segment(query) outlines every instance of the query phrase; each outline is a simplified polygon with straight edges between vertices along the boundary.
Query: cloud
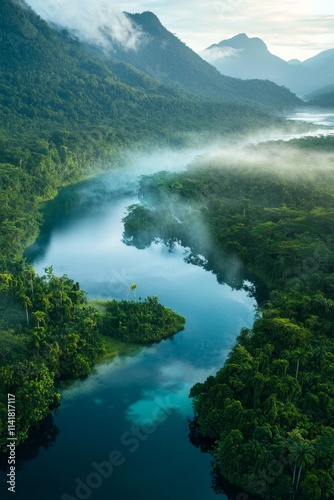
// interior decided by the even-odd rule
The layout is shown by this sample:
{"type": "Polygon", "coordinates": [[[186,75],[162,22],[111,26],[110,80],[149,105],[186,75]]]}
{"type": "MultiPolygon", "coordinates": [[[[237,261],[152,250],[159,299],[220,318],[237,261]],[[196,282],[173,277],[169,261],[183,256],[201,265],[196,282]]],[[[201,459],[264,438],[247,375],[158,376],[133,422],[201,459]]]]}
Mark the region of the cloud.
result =
{"type": "Polygon", "coordinates": [[[270,2],[264,0],[197,0],[135,0],[121,0],[122,8],[130,12],[148,10],[152,10],[169,30],[176,34],[194,50],[199,52],[212,44],[244,32],[251,37],[259,37],[263,39],[271,52],[287,60],[293,58],[306,59],[325,49],[333,48],[334,43],[333,36],[334,4],[333,0],[294,0],[280,0],[280,2],[270,2]]]}
{"type": "Polygon", "coordinates": [[[83,41],[89,42],[103,47],[108,50],[112,48],[111,42],[122,45],[122,48],[135,50],[140,42],[142,35],[138,28],[134,26],[130,20],[119,8],[113,1],[101,0],[26,0],[26,3],[31,6],[39,16],[48,22],[56,24],[71,31],[83,41]]]}
{"type": "Polygon", "coordinates": [[[207,49],[203,51],[199,54],[203,58],[210,63],[221,61],[223,59],[240,57],[240,56],[243,51],[243,49],[238,49],[231,47],[226,47],[228,46],[224,47],[214,47],[210,49],[207,49]]]}
{"type": "Polygon", "coordinates": [[[108,46],[108,38],[105,34],[105,27],[112,31],[113,40],[129,49],[136,48],[142,37],[121,10],[133,13],[150,10],[156,14],[167,29],[178,36],[194,50],[199,52],[212,44],[244,32],[249,36],[262,37],[271,52],[285,59],[297,58],[303,60],[325,49],[334,48],[333,36],[334,4],[333,0],[294,0],[283,0],[270,3],[266,0],[217,0],[181,0],[97,0],[26,0],[37,12],[40,16],[48,21],[57,23],[75,31],[82,39],[92,41],[103,46],[108,46]]]}

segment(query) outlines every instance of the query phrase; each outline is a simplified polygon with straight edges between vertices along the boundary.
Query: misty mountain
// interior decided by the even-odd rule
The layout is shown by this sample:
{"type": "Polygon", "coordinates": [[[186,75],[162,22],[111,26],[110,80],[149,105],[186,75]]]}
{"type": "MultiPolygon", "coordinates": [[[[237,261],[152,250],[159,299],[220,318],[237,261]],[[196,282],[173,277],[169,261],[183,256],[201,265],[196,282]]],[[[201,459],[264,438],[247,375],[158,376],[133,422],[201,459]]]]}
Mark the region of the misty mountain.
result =
{"type": "Polygon", "coordinates": [[[299,96],[303,96],[323,87],[334,83],[334,49],[325,51],[303,62],[293,59],[287,62],[271,53],[264,42],[258,38],[250,38],[245,34],[240,34],[234,37],[208,47],[202,54],[204,58],[212,64],[224,75],[244,79],[255,78],[268,79],[280,85],[284,85],[299,96]]]}
{"type": "Polygon", "coordinates": [[[12,112],[12,119],[9,125],[18,130],[22,121],[38,119],[46,121],[51,129],[60,124],[72,127],[94,126],[96,124],[108,123],[114,128],[123,128],[130,111],[135,114],[133,121],[146,117],[147,110],[156,101],[163,100],[164,104],[181,98],[180,94],[132,68],[116,62],[109,68],[99,60],[88,54],[81,43],[74,39],[64,29],[61,33],[52,29],[20,0],[2,0],[0,4],[0,72],[1,112],[5,115],[12,112]],[[131,86],[126,84],[131,80],[131,86]]]}
{"type": "Polygon", "coordinates": [[[303,65],[306,67],[314,69],[318,69],[323,70],[324,66],[328,65],[327,66],[327,70],[330,70],[330,66],[333,66],[334,60],[334,49],[328,49],[304,61],[303,65]]]}
{"type": "Polygon", "coordinates": [[[329,93],[334,92],[334,83],[333,85],[329,85],[321,88],[305,96],[304,99],[307,101],[309,101],[316,97],[329,93]]]}
{"type": "Polygon", "coordinates": [[[332,110],[334,110],[334,90],[331,90],[333,91],[320,93],[308,101],[308,104],[313,107],[328,108],[332,110]]]}
{"type": "Polygon", "coordinates": [[[106,141],[114,146],[134,141],[144,141],[167,137],[184,132],[212,130],[227,131],[272,123],[275,119],[263,111],[247,104],[228,101],[215,102],[191,98],[178,89],[169,87],[130,65],[87,50],[85,45],[66,31],[52,28],[20,0],[0,0],[0,137],[15,138],[26,144],[30,137],[51,137],[57,132],[56,144],[62,144],[63,139],[70,132],[73,138],[72,144],[85,134],[94,145],[98,137],[101,142],[106,141]]]}
{"type": "Polygon", "coordinates": [[[229,99],[255,101],[259,103],[280,108],[299,105],[300,103],[296,97],[285,89],[270,82],[256,80],[245,82],[241,80],[221,75],[216,69],[183,43],[163,26],[155,15],[149,11],[141,14],[126,14],[143,34],[141,41],[136,51],[125,50],[118,46],[114,46],[112,56],[133,66],[163,83],[196,95],[219,99],[229,99]]]}

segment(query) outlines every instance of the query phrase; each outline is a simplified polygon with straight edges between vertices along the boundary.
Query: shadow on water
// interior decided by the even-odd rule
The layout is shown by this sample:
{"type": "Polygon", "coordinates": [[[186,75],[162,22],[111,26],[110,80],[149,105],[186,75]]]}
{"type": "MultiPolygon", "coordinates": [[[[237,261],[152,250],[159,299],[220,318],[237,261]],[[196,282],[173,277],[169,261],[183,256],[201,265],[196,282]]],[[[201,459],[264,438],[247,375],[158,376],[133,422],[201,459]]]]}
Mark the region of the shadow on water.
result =
{"type": "Polygon", "coordinates": [[[40,234],[34,243],[24,251],[24,257],[31,263],[35,262],[44,258],[51,241],[52,235],[56,232],[60,232],[69,226],[74,225],[86,217],[105,211],[108,201],[113,200],[121,199],[125,196],[135,194],[137,187],[137,181],[129,182],[126,176],[123,183],[122,180],[116,183],[113,179],[112,173],[108,172],[100,175],[92,179],[88,179],[79,183],[62,188],[55,198],[49,201],[42,207],[41,211],[43,223],[40,234]]]}
{"type": "Polygon", "coordinates": [[[123,232],[123,242],[128,246],[132,246],[140,250],[148,247],[154,243],[162,243],[167,247],[169,252],[173,253],[177,247],[181,245],[184,249],[184,262],[200,267],[216,276],[217,282],[222,285],[228,285],[233,290],[243,290],[255,299],[259,308],[263,305],[268,298],[269,294],[269,289],[262,279],[255,273],[247,269],[243,262],[234,255],[223,252],[220,248],[214,246],[212,243],[202,245],[199,252],[195,247],[196,243],[186,236],[183,240],[176,237],[161,238],[158,236],[159,232],[159,227],[152,231],[144,231],[139,234],[132,234],[128,232],[123,232]]]}
{"type": "MultiPolygon", "coordinates": [[[[211,463],[211,469],[210,473],[211,481],[211,487],[217,495],[225,495],[228,500],[258,500],[261,498],[252,494],[252,495],[240,489],[240,487],[234,485],[222,477],[219,473],[216,467],[214,459],[211,463]]],[[[214,442],[200,434],[198,430],[196,419],[188,420],[189,428],[189,440],[191,444],[197,448],[203,453],[210,453],[214,444],[214,442]]]]}

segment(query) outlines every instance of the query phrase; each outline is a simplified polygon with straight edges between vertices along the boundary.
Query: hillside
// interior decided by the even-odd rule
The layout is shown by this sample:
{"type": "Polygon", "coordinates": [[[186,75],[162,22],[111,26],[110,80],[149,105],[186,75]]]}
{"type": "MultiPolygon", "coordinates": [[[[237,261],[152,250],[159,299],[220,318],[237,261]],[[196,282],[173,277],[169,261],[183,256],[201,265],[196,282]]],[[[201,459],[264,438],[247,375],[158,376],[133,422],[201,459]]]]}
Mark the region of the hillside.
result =
{"type": "Polygon", "coordinates": [[[1,74],[0,81],[2,99],[0,110],[1,116],[13,132],[22,130],[26,133],[28,124],[31,133],[36,134],[35,127],[49,132],[58,126],[74,129],[81,129],[104,125],[120,132],[126,128],[140,123],[142,128],[148,114],[154,115],[157,109],[166,109],[166,114],[174,112],[173,108],[179,99],[178,94],[146,76],[130,68],[115,63],[111,69],[100,61],[86,53],[82,45],[65,32],[59,33],[53,30],[30,9],[23,9],[15,0],[3,0],[0,6],[0,30],[2,41],[0,55],[1,74]],[[131,74],[132,86],[126,85],[131,74]],[[10,113],[11,121],[5,120],[10,113]],[[131,111],[131,121],[128,117],[131,111]]]}
{"type": "MultiPolygon", "coordinates": [[[[185,172],[171,173],[164,172],[142,177],[140,187],[141,205],[131,205],[125,220],[126,237],[137,247],[159,238],[166,242],[178,242],[191,249],[192,261],[217,275],[217,279],[226,282],[225,274],[214,255],[223,255],[225,262],[237,255],[266,285],[268,292],[252,328],[243,328],[223,367],[216,374],[193,386],[189,395],[193,398],[195,418],[190,425],[190,440],[205,452],[209,451],[213,457],[212,477],[216,493],[227,493],[222,477],[238,487],[229,498],[257,498],[281,500],[332,499],[334,487],[333,475],[334,445],[333,413],[334,409],[334,342],[332,325],[334,320],[334,237],[332,228],[334,184],[334,137],[317,136],[250,146],[231,160],[230,155],[198,158],[185,172]],[[196,227],[205,227],[205,238],[199,237],[196,227]]],[[[254,291],[263,287],[254,279],[254,291]]]]}
{"type": "Polygon", "coordinates": [[[308,103],[310,106],[323,108],[327,108],[333,110],[334,110],[334,91],[330,91],[332,92],[321,93],[323,94],[318,95],[311,99],[308,103]]]}
{"type": "Polygon", "coordinates": [[[15,394],[18,418],[16,424],[18,442],[25,440],[37,422],[41,421],[60,401],[56,385],[61,379],[86,376],[103,350],[103,343],[98,334],[99,315],[87,302],[85,294],[70,278],[54,276],[51,266],[41,278],[22,258],[23,249],[37,236],[41,219],[40,204],[54,197],[61,186],[77,181],[100,168],[116,165],[115,155],[129,147],[137,147],[159,142],[169,142],[170,146],[182,144],[186,133],[213,131],[218,134],[267,127],[278,122],[276,118],[250,105],[226,101],[218,102],[191,98],[178,90],[172,89],[124,63],[98,57],[66,32],[53,30],[19,0],[1,0],[0,8],[0,200],[0,448],[5,448],[6,432],[2,423],[7,421],[7,394],[15,394]]]}
{"type": "Polygon", "coordinates": [[[280,85],[284,85],[299,96],[303,96],[334,82],[334,57],[333,50],[327,50],[303,62],[292,60],[287,62],[271,53],[264,42],[258,38],[250,38],[244,33],[212,45],[203,51],[203,57],[216,67],[221,74],[243,79],[256,78],[268,79],[280,85]]]}
{"type": "Polygon", "coordinates": [[[277,108],[291,107],[300,105],[300,101],[286,89],[273,84],[272,82],[256,80],[245,82],[239,79],[224,77],[210,64],[205,61],[165,28],[154,14],[150,12],[145,12],[141,14],[128,14],[129,18],[134,22],[145,35],[143,42],[136,52],[119,49],[116,49],[115,56],[120,60],[128,63],[163,83],[197,95],[217,99],[228,99],[253,101],[277,108]]]}
{"type": "Polygon", "coordinates": [[[86,131],[94,135],[105,134],[116,143],[132,140],[143,140],[149,136],[160,137],[175,131],[190,131],[207,129],[224,130],[234,129],[236,120],[240,126],[244,116],[245,123],[264,119],[264,113],[253,108],[224,99],[219,105],[188,98],[182,91],[166,87],[155,79],[128,65],[86,50],[85,46],[64,31],[58,32],[52,29],[29,8],[23,9],[16,0],[3,0],[0,6],[0,31],[1,37],[0,64],[1,68],[0,81],[1,98],[0,105],[0,118],[4,135],[10,133],[11,137],[20,135],[33,137],[40,136],[49,138],[54,130],[86,131]]]}
{"type": "Polygon", "coordinates": [[[309,101],[318,96],[332,92],[334,92],[334,83],[333,85],[329,85],[321,88],[305,96],[304,99],[307,101],[309,101]]]}

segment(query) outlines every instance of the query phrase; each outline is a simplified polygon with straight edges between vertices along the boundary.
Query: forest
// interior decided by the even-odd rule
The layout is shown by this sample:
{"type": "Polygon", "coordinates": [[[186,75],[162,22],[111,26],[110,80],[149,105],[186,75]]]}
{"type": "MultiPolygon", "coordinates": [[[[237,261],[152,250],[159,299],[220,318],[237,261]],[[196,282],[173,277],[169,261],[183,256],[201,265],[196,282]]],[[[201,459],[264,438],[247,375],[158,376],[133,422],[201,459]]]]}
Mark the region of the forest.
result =
{"type": "Polygon", "coordinates": [[[163,172],[141,178],[142,204],[130,206],[125,222],[125,234],[128,243],[141,247],[155,240],[162,240],[172,248],[175,241],[192,250],[192,262],[196,261],[210,271],[211,251],[228,261],[231,256],[238,257],[247,270],[252,270],[256,289],[256,277],[267,285],[268,294],[260,305],[257,319],[252,328],[242,330],[225,364],[216,375],[192,387],[190,395],[193,401],[195,419],[191,426],[192,433],[205,451],[208,447],[214,458],[214,473],[248,492],[266,499],[308,498],[329,499],[334,495],[333,467],[334,447],[333,413],[334,409],[334,341],[332,328],[334,317],[334,236],[333,232],[334,196],[334,141],[332,136],[318,137],[251,146],[242,154],[229,157],[200,158],[185,172],[176,174],[163,172]]]}
{"type": "Polygon", "coordinates": [[[144,344],[149,344],[153,342],[157,342],[174,334],[184,329],[185,318],[160,304],[157,296],[145,298],[143,302],[129,301],[130,300],[118,301],[114,300],[106,303],[105,308],[105,312],[101,319],[100,331],[105,337],[109,335],[124,342],[144,344]]]}
{"type": "MultiPolygon", "coordinates": [[[[37,236],[43,219],[41,205],[54,197],[61,187],[120,164],[125,148],[138,148],[157,143],[178,147],[184,143],[188,134],[200,131],[221,133],[273,125],[282,121],[262,109],[225,100],[215,103],[188,96],[177,90],[169,88],[129,66],[111,60],[107,65],[65,32],[54,31],[33,12],[14,0],[3,0],[0,5],[0,200],[0,448],[4,449],[6,437],[7,393],[16,394],[18,443],[25,440],[35,425],[60,403],[60,386],[64,380],[87,376],[96,361],[103,355],[104,343],[100,334],[101,314],[90,305],[81,287],[67,276],[55,276],[50,266],[44,276],[38,276],[22,257],[24,250],[37,236]]],[[[136,317],[145,322],[144,343],[156,341],[181,329],[184,321],[151,298],[151,302],[131,306],[124,303],[118,307],[117,314],[122,315],[125,309],[136,308],[136,317]],[[152,318],[156,320],[158,310],[164,323],[153,333],[152,318]]],[[[140,342],[138,323],[133,342],[140,342]]]]}
{"type": "MultiPolygon", "coordinates": [[[[184,328],[185,319],[159,303],[158,297],[150,297],[138,302],[133,298],[119,302],[115,301],[104,302],[102,309],[95,307],[88,301],[85,293],[80,289],[80,285],[66,276],[58,277],[54,275],[52,266],[46,268],[44,276],[38,276],[33,269],[22,260],[11,267],[11,272],[0,273],[0,294],[1,322],[0,351],[1,355],[0,376],[1,397],[0,402],[0,451],[6,451],[7,435],[7,394],[15,394],[17,418],[16,423],[17,443],[23,442],[35,424],[47,416],[50,411],[60,404],[60,390],[62,382],[87,376],[96,362],[106,351],[106,338],[113,338],[123,342],[142,345],[160,341],[176,333],[184,328]]],[[[135,284],[131,288],[135,292],[135,284]]]]}
{"type": "MultiPolygon", "coordinates": [[[[104,351],[103,340],[100,335],[101,315],[88,301],[79,284],[67,276],[55,276],[52,267],[47,268],[44,276],[38,276],[22,257],[24,249],[35,240],[42,222],[42,205],[56,196],[59,188],[106,169],[115,167],[127,148],[137,149],[159,143],[178,148],[200,131],[203,141],[209,135],[241,134],[258,129],[267,130],[283,123],[269,108],[224,98],[215,101],[190,95],[178,89],[168,87],[128,65],[113,60],[105,61],[91,53],[65,31],[54,31],[32,11],[22,7],[22,1],[2,0],[0,10],[0,231],[0,448],[4,448],[8,393],[16,394],[18,443],[26,439],[34,425],[59,404],[59,391],[63,380],[86,376],[104,351]]],[[[153,297],[140,305],[126,303],[105,314],[111,323],[127,309],[136,308],[136,314],[143,315],[146,326],[144,342],[155,341],[147,311],[158,311],[165,324],[161,326],[168,335],[182,328],[183,320],[167,311],[166,315],[153,297]]],[[[225,229],[231,231],[226,247],[238,252],[247,261],[248,222],[255,213],[245,200],[245,217],[237,213],[231,223],[222,222],[218,242],[224,245],[225,229]]],[[[210,172],[207,179],[185,181],[179,192],[190,198],[210,191],[210,172]]],[[[227,207],[214,197],[202,211],[215,227],[225,219],[227,207]]],[[[269,240],[281,237],[280,214],[273,209],[262,222],[273,224],[272,230],[267,226],[269,240]]],[[[298,252],[306,251],[313,234],[305,234],[295,244],[293,258],[298,261],[298,252]]],[[[321,219],[325,228],[330,219],[319,207],[320,212],[309,213],[315,225],[321,219]]],[[[289,206],[286,224],[299,224],[297,210],[289,206]]],[[[289,259],[289,248],[282,243],[280,250],[282,258],[289,259]]],[[[284,91],[277,104],[279,109],[285,98],[284,91]]],[[[102,320],[104,331],[109,328],[102,320]]],[[[199,213],[196,207],[192,217],[199,213]]],[[[309,191],[304,192],[308,201],[309,191]]]]}

